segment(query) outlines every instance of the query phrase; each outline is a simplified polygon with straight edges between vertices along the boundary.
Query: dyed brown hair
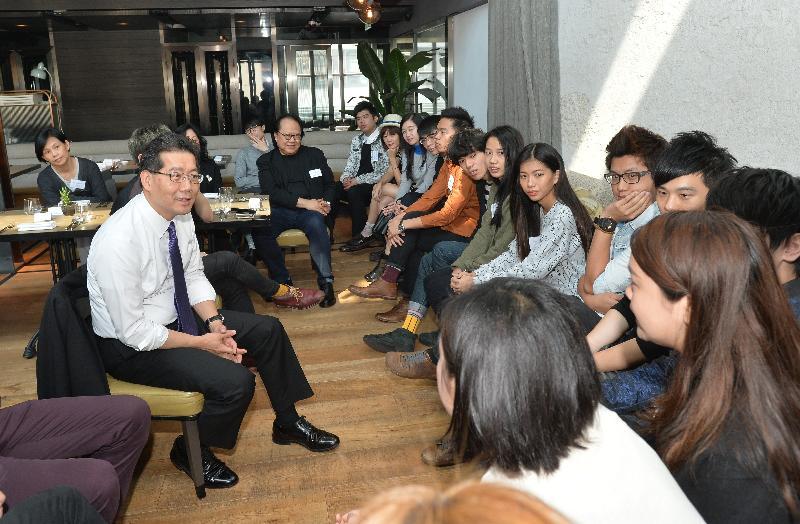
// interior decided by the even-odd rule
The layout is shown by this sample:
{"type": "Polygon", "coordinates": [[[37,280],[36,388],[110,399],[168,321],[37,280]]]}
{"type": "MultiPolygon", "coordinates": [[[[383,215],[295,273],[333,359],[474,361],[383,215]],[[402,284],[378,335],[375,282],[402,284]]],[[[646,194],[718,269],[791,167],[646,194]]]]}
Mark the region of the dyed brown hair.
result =
{"type": "Polygon", "coordinates": [[[654,169],[657,161],[662,153],[666,148],[668,143],[663,137],[647,129],[633,125],[627,125],[620,130],[611,140],[606,147],[606,168],[610,169],[612,158],[631,155],[641,158],[650,172],[654,169]]]}
{"type": "Polygon", "coordinates": [[[728,423],[734,420],[742,425],[746,436],[744,448],[736,450],[738,459],[746,468],[762,462],[768,463],[790,512],[798,516],[797,487],[800,483],[800,341],[800,330],[777,278],[766,245],[754,228],[731,213],[716,210],[662,214],[638,231],[632,243],[632,255],[643,272],[652,278],[671,301],[689,296],[690,316],[681,357],[668,390],[659,402],[653,426],[663,460],[672,469],[691,464],[717,441],[728,423]]]}

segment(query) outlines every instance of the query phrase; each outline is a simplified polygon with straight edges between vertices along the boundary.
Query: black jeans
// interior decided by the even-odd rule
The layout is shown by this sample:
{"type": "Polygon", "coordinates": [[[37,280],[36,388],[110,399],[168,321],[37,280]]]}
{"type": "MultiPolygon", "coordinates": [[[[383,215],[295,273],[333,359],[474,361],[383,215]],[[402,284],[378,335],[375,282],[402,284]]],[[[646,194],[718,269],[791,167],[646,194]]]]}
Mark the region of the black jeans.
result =
{"type": "MultiPolygon", "coordinates": [[[[401,269],[403,273],[403,284],[400,289],[410,295],[417,278],[419,266],[422,258],[427,252],[431,251],[436,244],[443,241],[458,241],[467,243],[470,239],[436,227],[425,229],[414,229],[406,231],[403,244],[392,248],[387,259],[387,263],[401,269]]],[[[420,215],[416,213],[410,213],[405,217],[410,218],[420,215]]]]}
{"type": "Polygon", "coordinates": [[[247,313],[255,313],[254,306],[247,290],[252,290],[265,299],[272,297],[278,290],[279,284],[263,276],[255,267],[248,263],[237,254],[230,251],[218,251],[202,257],[205,275],[221,298],[225,309],[247,313]]]}
{"type": "Polygon", "coordinates": [[[352,223],[352,237],[358,237],[365,226],[372,195],[373,184],[357,184],[346,190],[344,188],[341,182],[337,182],[335,202],[330,203],[335,207],[330,214],[334,221],[341,200],[346,200],[349,204],[352,223]]]}
{"type": "MultiPolygon", "coordinates": [[[[236,445],[240,425],[254,393],[255,381],[253,374],[243,366],[203,350],[188,348],[130,352],[126,347],[127,359],[106,362],[107,353],[112,358],[120,353],[114,346],[123,344],[115,339],[100,339],[100,349],[108,372],[114,377],[125,381],[158,387],[204,393],[205,401],[198,422],[201,443],[209,446],[230,449],[236,445]]],[[[245,348],[250,356],[254,358],[274,410],[280,412],[291,409],[297,401],[311,397],[314,393],[307,381],[288,336],[279,320],[274,317],[222,310],[226,327],[237,332],[234,338],[239,346],[245,348]]],[[[204,325],[198,319],[198,326],[204,325]]]]}

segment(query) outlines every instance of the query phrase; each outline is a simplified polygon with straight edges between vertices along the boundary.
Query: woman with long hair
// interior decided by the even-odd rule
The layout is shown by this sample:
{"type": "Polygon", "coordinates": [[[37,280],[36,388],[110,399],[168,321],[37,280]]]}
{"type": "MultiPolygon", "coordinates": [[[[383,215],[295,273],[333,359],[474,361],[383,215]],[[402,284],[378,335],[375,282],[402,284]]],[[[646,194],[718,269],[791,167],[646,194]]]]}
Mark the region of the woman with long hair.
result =
{"type": "Polygon", "coordinates": [[[646,522],[702,522],[699,516],[655,452],[614,413],[599,404],[600,386],[582,329],[571,313],[569,298],[540,280],[499,278],[449,300],[442,312],[440,342],[441,356],[437,368],[438,393],[446,411],[452,415],[449,431],[458,459],[480,459],[490,467],[482,480],[511,486],[534,495],[573,522],[609,523],[646,522]]]}
{"type": "Polygon", "coordinates": [[[632,282],[627,292],[637,321],[639,337],[677,350],[681,355],[667,391],[656,405],[653,434],[663,459],[691,501],[708,522],[791,522],[800,519],[798,489],[800,478],[800,329],[789,307],[763,238],[747,223],[727,212],[703,212],[668,213],[651,221],[633,238],[631,266],[632,282]]]}
{"type": "Polygon", "coordinates": [[[200,129],[192,123],[185,123],[177,128],[175,132],[184,136],[193,142],[199,147],[198,164],[198,171],[203,177],[199,190],[200,193],[218,193],[222,185],[222,175],[220,169],[209,155],[206,138],[201,133],[200,129]]]}
{"type": "Polygon", "coordinates": [[[96,163],[88,159],[72,156],[70,149],[72,144],[61,130],[54,128],[49,128],[40,132],[36,137],[34,146],[36,155],[39,160],[48,164],[38,175],[37,182],[43,204],[48,207],[55,206],[59,203],[61,192],[65,187],[74,200],[85,199],[95,202],[110,202],[112,198],[96,163]]]}
{"type": "Polygon", "coordinates": [[[470,272],[452,273],[451,286],[456,293],[466,291],[474,285],[501,276],[509,276],[533,279],[543,279],[564,294],[577,296],[577,284],[585,269],[585,256],[588,251],[593,229],[588,213],[570,185],[562,157],[556,149],[545,143],[528,144],[518,156],[515,162],[509,199],[515,236],[505,252],[470,272]]]}

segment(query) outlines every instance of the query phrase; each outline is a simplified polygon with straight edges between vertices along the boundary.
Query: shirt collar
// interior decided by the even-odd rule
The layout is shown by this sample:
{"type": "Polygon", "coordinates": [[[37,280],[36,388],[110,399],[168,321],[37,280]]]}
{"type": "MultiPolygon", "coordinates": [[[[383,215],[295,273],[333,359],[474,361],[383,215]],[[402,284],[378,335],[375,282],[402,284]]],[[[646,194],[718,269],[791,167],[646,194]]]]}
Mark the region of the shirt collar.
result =
{"type": "Polygon", "coordinates": [[[153,208],[147,200],[144,194],[142,192],[129,202],[129,205],[134,204],[141,213],[142,222],[143,226],[147,228],[159,238],[166,234],[170,222],[165,219],[153,208]]]}
{"type": "Polygon", "coordinates": [[[635,230],[642,226],[646,224],[651,220],[660,214],[660,212],[657,203],[654,202],[647,208],[638,216],[632,220],[624,223],[630,227],[635,230]]]}
{"type": "Polygon", "coordinates": [[[375,142],[377,139],[380,133],[380,129],[376,127],[376,129],[373,133],[368,136],[367,136],[362,133],[364,137],[364,141],[363,143],[367,144],[371,144],[375,142]]]}

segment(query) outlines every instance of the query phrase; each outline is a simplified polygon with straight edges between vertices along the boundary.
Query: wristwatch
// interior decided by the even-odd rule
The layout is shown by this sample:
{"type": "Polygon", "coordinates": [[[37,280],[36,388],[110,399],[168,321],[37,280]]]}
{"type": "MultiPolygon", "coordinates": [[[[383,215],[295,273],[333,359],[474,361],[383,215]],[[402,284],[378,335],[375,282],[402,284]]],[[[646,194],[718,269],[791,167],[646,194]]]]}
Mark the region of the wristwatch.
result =
{"type": "Polygon", "coordinates": [[[210,324],[215,321],[219,320],[219,321],[224,323],[224,316],[219,313],[215,315],[211,317],[210,317],[204,321],[206,327],[210,332],[210,324]]]}
{"type": "Polygon", "coordinates": [[[405,229],[403,221],[401,221],[398,226],[398,233],[404,233],[405,229]]]}
{"type": "Polygon", "coordinates": [[[593,222],[597,228],[606,233],[613,233],[617,225],[617,222],[611,218],[605,217],[596,217],[593,222]]]}

